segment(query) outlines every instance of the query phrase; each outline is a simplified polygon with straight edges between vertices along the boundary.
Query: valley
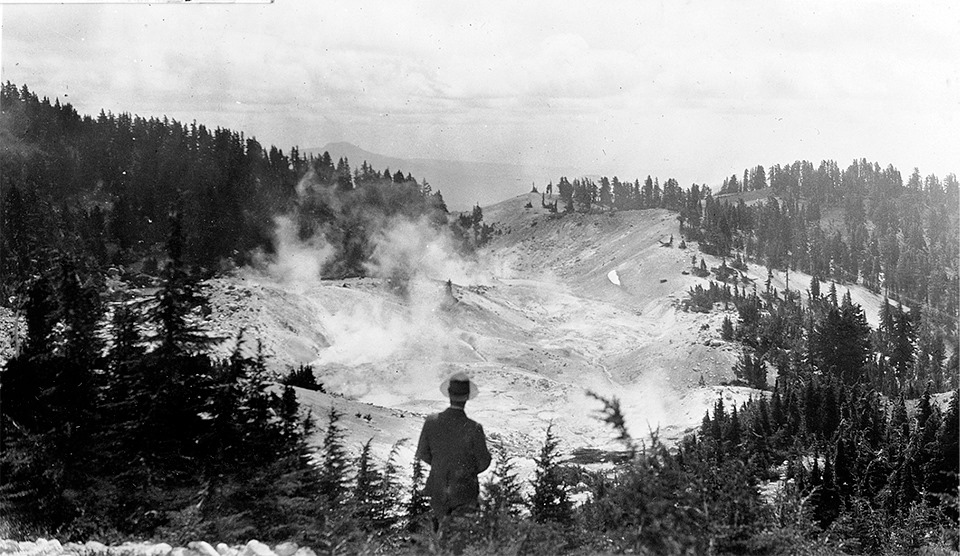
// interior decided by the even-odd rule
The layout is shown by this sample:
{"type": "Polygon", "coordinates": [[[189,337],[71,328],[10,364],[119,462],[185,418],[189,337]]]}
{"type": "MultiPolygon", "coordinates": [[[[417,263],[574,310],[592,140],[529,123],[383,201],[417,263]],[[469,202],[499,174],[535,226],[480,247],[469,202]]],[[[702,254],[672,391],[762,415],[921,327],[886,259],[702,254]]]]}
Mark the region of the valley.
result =
{"type": "MultiPolygon", "coordinates": [[[[299,390],[301,401],[318,420],[318,443],[331,405],[343,414],[350,446],[356,449],[372,437],[374,452],[384,458],[397,440],[409,439],[398,451],[401,462],[410,464],[423,417],[447,406],[436,385],[453,371],[468,371],[480,385],[481,395],[469,404],[468,413],[484,425],[491,443],[500,443],[522,458],[521,471],[529,472],[548,425],[552,423],[567,455],[578,449],[619,450],[611,430],[596,417],[600,405],[588,392],[620,399],[632,435],[641,440],[654,431],[671,444],[697,426],[718,397],[737,405],[761,393],[746,387],[728,386],[740,347],[719,337],[724,312],[698,313],[682,311],[680,304],[689,288],[709,281],[689,274],[692,255],[704,256],[709,267],[718,266],[721,260],[698,252],[696,242],[680,250],[676,214],[662,209],[556,216],[539,207],[539,194],[522,195],[484,208],[485,216],[501,233],[472,258],[441,250],[404,251],[405,264],[417,269],[407,298],[397,294],[384,277],[337,280],[281,279],[248,268],[209,282],[214,334],[231,339],[243,328],[251,351],[259,338],[270,369],[282,374],[299,365],[311,365],[328,393],[299,390]],[[449,278],[452,298],[444,292],[449,278]],[[673,246],[662,246],[673,235],[673,246]],[[609,278],[615,271],[619,286],[609,278]]],[[[857,285],[850,292],[874,322],[881,299],[857,285]]],[[[760,285],[766,279],[765,268],[750,265],[747,275],[760,285]]],[[[792,272],[791,288],[807,288],[809,276],[792,272]]],[[[773,287],[784,288],[785,276],[775,272],[773,287]]],[[[225,357],[235,344],[227,340],[221,347],[225,357]]]]}

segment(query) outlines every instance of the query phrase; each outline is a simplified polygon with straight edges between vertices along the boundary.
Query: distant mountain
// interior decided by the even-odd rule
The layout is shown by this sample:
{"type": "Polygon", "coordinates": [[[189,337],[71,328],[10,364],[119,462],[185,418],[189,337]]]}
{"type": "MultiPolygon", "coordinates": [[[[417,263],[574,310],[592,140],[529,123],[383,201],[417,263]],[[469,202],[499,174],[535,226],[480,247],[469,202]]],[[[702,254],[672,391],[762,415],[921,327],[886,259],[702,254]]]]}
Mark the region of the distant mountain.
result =
{"type": "Polygon", "coordinates": [[[450,210],[466,210],[477,204],[484,206],[530,191],[534,183],[541,192],[549,181],[557,182],[562,175],[571,178],[582,176],[583,172],[575,168],[540,166],[431,159],[404,159],[373,153],[347,142],[334,142],[319,148],[303,149],[303,153],[320,154],[326,151],[335,160],[346,156],[352,168],[357,168],[364,160],[378,171],[389,168],[391,172],[401,171],[405,174],[410,173],[418,180],[426,179],[434,190],[440,189],[450,210]]]}

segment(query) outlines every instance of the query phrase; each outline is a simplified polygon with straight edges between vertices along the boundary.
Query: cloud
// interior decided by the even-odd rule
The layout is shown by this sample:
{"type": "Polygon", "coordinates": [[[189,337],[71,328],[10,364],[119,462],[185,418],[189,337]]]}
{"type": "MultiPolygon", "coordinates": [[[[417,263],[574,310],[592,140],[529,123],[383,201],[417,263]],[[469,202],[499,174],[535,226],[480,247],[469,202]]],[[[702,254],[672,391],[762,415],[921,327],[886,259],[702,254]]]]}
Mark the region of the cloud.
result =
{"type": "MultiPolygon", "coordinates": [[[[960,37],[952,27],[960,8],[946,1],[910,5],[880,1],[856,3],[746,1],[573,4],[493,1],[475,5],[434,2],[394,2],[373,6],[344,1],[317,2],[280,0],[270,5],[122,6],[4,6],[3,78],[25,83],[51,97],[67,93],[79,110],[96,114],[100,109],[166,115],[244,130],[267,144],[317,146],[332,140],[351,140],[369,149],[400,148],[388,155],[442,158],[467,153],[471,159],[492,160],[523,156],[542,163],[585,166],[590,171],[611,147],[622,150],[620,174],[656,172],[643,161],[686,156],[690,180],[703,180],[715,172],[700,160],[731,158],[739,147],[728,141],[714,141],[706,155],[671,152],[689,129],[723,135],[714,122],[721,122],[746,138],[762,135],[751,165],[800,140],[753,127],[771,117],[846,123],[830,130],[871,151],[957,152],[960,142],[953,130],[960,116],[960,37]],[[881,118],[890,112],[902,129],[912,118],[926,127],[926,133],[909,133],[919,146],[888,136],[872,139],[869,113],[881,118]],[[644,135],[657,135],[662,141],[645,143],[644,135]]],[[[923,155],[944,174],[954,157],[923,155]]]]}
{"type": "Polygon", "coordinates": [[[259,255],[257,264],[278,283],[301,291],[317,285],[321,277],[321,272],[327,262],[331,260],[336,251],[321,234],[302,241],[298,236],[296,222],[291,216],[280,216],[275,219],[275,242],[276,253],[270,257],[259,255]]]}

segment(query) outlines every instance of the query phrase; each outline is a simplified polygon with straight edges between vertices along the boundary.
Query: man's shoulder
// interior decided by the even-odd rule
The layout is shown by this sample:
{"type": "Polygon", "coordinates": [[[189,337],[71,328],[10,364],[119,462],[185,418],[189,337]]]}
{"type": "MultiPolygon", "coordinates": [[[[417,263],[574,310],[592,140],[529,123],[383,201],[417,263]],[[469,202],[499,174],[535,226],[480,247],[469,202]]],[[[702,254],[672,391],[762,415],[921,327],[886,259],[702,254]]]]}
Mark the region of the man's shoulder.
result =
{"type": "Polygon", "coordinates": [[[449,408],[441,412],[430,414],[425,417],[426,423],[454,423],[465,424],[469,427],[482,430],[482,425],[476,421],[467,416],[463,410],[451,409],[449,408]]]}
{"type": "Polygon", "coordinates": [[[466,419],[467,427],[472,430],[483,434],[483,427],[479,422],[467,417],[466,419]]]}

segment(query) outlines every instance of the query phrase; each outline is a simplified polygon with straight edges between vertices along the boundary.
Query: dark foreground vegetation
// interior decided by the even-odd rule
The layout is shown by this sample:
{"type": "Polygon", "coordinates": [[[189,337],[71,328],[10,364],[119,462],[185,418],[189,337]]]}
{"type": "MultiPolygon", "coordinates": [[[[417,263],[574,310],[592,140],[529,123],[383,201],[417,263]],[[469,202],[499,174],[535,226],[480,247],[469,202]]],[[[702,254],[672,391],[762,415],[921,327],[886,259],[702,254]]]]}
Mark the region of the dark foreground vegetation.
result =
{"type": "MultiPolygon", "coordinates": [[[[270,542],[292,540],[329,554],[374,553],[586,554],[605,553],[692,554],[911,554],[923,548],[930,554],[946,554],[957,545],[958,392],[943,409],[925,393],[911,415],[902,397],[892,402],[817,360],[780,381],[771,394],[737,407],[726,407],[720,399],[699,430],[670,450],[655,437],[640,443],[627,433],[617,401],[598,398],[598,415],[618,431],[628,454],[611,470],[597,471],[563,463],[563,448],[548,427],[532,480],[524,486],[515,474],[515,456],[499,447],[494,468],[486,475],[480,511],[473,518],[452,523],[441,537],[431,534],[421,494],[425,470],[415,463],[412,471],[398,468],[395,449],[384,463],[372,458],[369,443],[358,453],[349,453],[336,409],[328,413],[319,448],[306,445],[313,419],[301,413],[293,387],[273,383],[260,356],[242,356],[240,346],[225,360],[213,359],[202,321],[203,289],[182,262],[183,238],[175,218],[160,288],[153,295],[113,305],[107,335],[97,331],[98,291],[82,269],[65,267],[55,283],[36,282],[27,305],[28,334],[23,349],[0,373],[0,393],[3,397],[0,503],[6,535],[117,542],[137,537],[183,544],[198,538],[240,543],[253,537],[270,542]]],[[[828,311],[837,310],[828,299],[816,299],[828,311]]]]}
{"type": "MultiPolygon", "coordinates": [[[[599,415],[619,432],[629,456],[605,472],[562,463],[565,449],[548,429],[529,485],[516,478],[515,455],[500,449],[484,486],[480,513],[437,538],[424,526],[426,503],[419,494],[426,470],[398,468],[395,453],[382,463],[371,456],[369,444],[356,454],[347,451],[337,411],[330,411],[317,449],[306,444],[314,422],[301,412],[293,386],[277,384],[260,357],[240,348],[256,338],[213,339],[205,332],[202,278],[273,248],[272,216],[293,215],[302,240],[322,231],[337,251],[324,271],[329,277],[362,273],[371,252],[370,225],[397,215],[448,226],[441,196],[407,175],[348,168],[348,163],[267,149],[235,132],[106,113],[95,119],[7,84],[0,98],[3,303],[23,316],[27,333],[0,373],[0,524],[3,535],[106,541],[152,538],[181,544],[194,539],[296,541],[323,553],[424,553],[588,554],[625,552],[655,554],[945,554],[957,549],[959,393],[935,395],[956,388],[957,232],[957,179],[913,178],[902,184],[896,171],[858,161],[841,173],[834,163],[798,163],[766,173],[759,167],[724,185],[729,202],[696,185],[684,192],[676,182],[560,181],[565,210],[668,208],[679,212],[685,239],[732,261],[715,269],[697,268],[721,281],[691,293],[690,307],[699,310],[736,309],[722,332],[745,347],[737,372],[745,383],[770,390],[767,371],[778,371],[772,390],[737,408],[718,402],[697,431],[670,449],[654,437],[642,443],[628,435],[616,400],[598,399],[599,415]],[[734,270],[748,260],[866,286],[910,307],[885,304],[879,330],[870,330],[859,307],[833,289],[822,295],[816,278],[805,293],[747,286],[734,270]],[[223,340],[237,345],[232,357],[216,359],[211,348],[223,340]],[[768,190],[776,196],[752,205],[742,202],[745,193],[768,190]]],[[[450,222],[468,248],[491,237],[478,208],[450,222]]],[[[298,369],[287,382],[322,389],[308,369],[298,369]]]]}

